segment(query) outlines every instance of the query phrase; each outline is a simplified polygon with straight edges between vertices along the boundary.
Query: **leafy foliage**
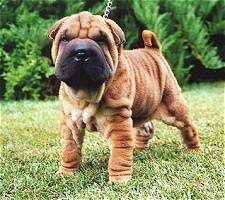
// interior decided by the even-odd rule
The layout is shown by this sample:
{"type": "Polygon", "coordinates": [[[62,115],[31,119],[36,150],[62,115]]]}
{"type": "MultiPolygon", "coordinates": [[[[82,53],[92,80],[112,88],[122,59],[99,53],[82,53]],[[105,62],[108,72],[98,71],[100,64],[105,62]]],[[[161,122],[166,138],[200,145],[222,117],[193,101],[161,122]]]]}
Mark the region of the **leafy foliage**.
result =
{"type": "Polygon", "coordinates": [[[205,4],[201,2],[201,4],[197,3],[196,5],[195,1],[189,1],[181,6],[179,0],[173,0],[167,1],[167,5],[171,8],[172,12],[177,14],[173,16],[179,23],[181,31],[182,29],[183,38],[187,40],[188,44],[192,51],[193,56],[197,59],[207,68],[220,68],[225,65],[225,63],[221,61],[217,54],[217,50],[216,47],[212,47],[209,43],[208,32],[207,28],[204,24],[203,18],[212,8],[215,5],[216,1],[208,2],[210,3],[205,4]],[[201,6],[198,12],[203,14],[201,16],[197,16],[197,11],[199,6],[201,6]]]}
{"type": "MultiPolygon", "coordinates": [[[[196,68],[196,62],[206,69],[219,69],[224,68],[225,64],[221,53],[224,48],[223,41],[213,42],[213,38],[217,37],[225,41],[225,12],[221,11],[225,9],[225,0],[201,1],[197,1],[191,0],[184,2],[177,0],[170,0],[166,1],[160,0],[123,0],[114,2],[111,14],[111,18],[115,20],[122,28],[126,35],[127,41],[125,45],[126,49],[141,47],[143,43],[140,37],[142,30],[146,28],[155,31],[162,44],[164,55],[168,60],[180,84],[186,84],[192,72],[190,68],[196,68]]],[[[0,81],[4,86],[3,91],[5,99],[17,99],[32,98],[34,99],[45,98],[47,94],[54,94],[48,91],[48,83],[53,72],[50,55],[50,42],[46,36],[47,29],[56,21],[64,16],[79,12],[83,10],[88,10],[95,14],[102,14],[106,4],[106,0],[98,1],[92,1],[76,0],[76,4],[73,0],[64,0],[60,1],[54,0],[34,1],[36,0],[26,1],[19,0],[15,1],[0,0],[0,7],[1,12],[0,19],[0,81]]]]}
{"type": "Polygon", "coordinates": [[[5,65],[3,75],[6,85],[5,98],[8,99],[33,98],[36,99],[40,98],[41,93],[43,89],[45,89],[42,83],[44,77],[48,78],[47,77],[51,74],[50,61],[48,58],[41,55],[41,49],[47,42],[45,38],[39,35],[45,35],[46,24],[43,19],[39,18],[35,12],[28,12],[26,9],[23,14],[22,14],[17,17],[16,24],[10,24],[8,29],[3,29],[0,38],[3,48],[1,51],[3,55],[3,65],[5,65]],[[5,41],[9,45],[8,47],[4,46],[6,45],[5,41]],[[33,26],[34,23],[37,26],[33,26]]]}

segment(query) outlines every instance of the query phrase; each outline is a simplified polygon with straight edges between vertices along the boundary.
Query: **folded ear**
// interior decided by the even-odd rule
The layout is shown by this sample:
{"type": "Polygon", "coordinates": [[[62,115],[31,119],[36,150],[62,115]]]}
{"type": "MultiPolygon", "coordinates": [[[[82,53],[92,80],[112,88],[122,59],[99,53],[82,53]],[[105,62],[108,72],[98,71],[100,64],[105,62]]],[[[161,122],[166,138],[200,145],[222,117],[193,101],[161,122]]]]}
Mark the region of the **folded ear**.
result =
{"type": "Polygon", "coordinates": [[[54,38],[55,40],[55,37],[58,31],[61,27],[64,22],[68,17],[65,17],[61,19],[54,24],[48,32],[48,34],[47,34],[49,38],[53,40],[54,38]]]}
{"type": "Polygon", "coordinates": [[[118,44],[118,46],[124,43],[125,43],[126,39],[125,41],[125,35],[121,28],[113,21],[109,19],[106,19],[105,18],[106,22],[110,28],[112,33],[113,33],[114,39],[116,43],[117,46],[118,44]]]}
{"type": "Polygon", "coordinates": [[[161,52],[161,45],[159,41],[159,40],[154,32],[148,30],[144,30],[142,33],[142,37],[144,42],[145,47],[148,48],[152,48],[159,49],[161,52]]]}

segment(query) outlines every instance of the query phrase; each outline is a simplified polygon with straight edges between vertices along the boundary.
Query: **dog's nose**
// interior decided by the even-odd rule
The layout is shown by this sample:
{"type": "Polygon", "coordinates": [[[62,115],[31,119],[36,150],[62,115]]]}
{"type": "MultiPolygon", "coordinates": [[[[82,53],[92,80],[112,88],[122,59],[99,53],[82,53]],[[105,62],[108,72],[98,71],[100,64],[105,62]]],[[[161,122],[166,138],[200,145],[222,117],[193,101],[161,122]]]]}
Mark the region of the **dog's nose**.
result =
{"type": "Polygon", "coordinates": [[[88,52],[84,50],[81,50],[73,52],[73,56],[75,61],[78,62],[87,62],[89,60],[90,56],[88,52]]]}

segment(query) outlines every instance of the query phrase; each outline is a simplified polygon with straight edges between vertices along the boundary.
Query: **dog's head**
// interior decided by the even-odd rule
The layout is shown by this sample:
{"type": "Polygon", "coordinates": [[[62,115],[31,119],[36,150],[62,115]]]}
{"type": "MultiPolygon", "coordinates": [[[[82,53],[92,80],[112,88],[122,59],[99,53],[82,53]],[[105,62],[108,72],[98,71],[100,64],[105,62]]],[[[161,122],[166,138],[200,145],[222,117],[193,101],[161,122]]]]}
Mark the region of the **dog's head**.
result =
{"type": "Polygon", "coordinates": [[[70,87],[76,90],[84,89],[95,90],[112,77],[116,70],[118,63],[118,58],[122,45],[125,41],[125,37],[123,32],[117,24],[111,20],[102,18],[101,16],[93,15],[88,12],[81,12],[81,13],[72,15],[59,20],[49,31],[48,36],[53,40],[52,51],[52,58],[56,68],[55,73],[57,78],[65,83],[70,87]]]}

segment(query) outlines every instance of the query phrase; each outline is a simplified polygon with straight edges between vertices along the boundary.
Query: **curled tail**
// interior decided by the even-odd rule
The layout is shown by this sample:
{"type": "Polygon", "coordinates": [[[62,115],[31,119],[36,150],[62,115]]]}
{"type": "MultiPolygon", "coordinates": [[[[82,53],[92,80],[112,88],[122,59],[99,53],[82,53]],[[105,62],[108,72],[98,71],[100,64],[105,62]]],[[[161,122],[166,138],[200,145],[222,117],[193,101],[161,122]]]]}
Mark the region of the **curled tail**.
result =
{"type": "Polygon", "coordinates": [[[148,30],[144,30],[142,33],[142,37],[144,42],[145,48],[152,48],[159,49],[160,52],[161,50],[161,45],[157,37],[154,32],[152,32],[148,30]]]}

